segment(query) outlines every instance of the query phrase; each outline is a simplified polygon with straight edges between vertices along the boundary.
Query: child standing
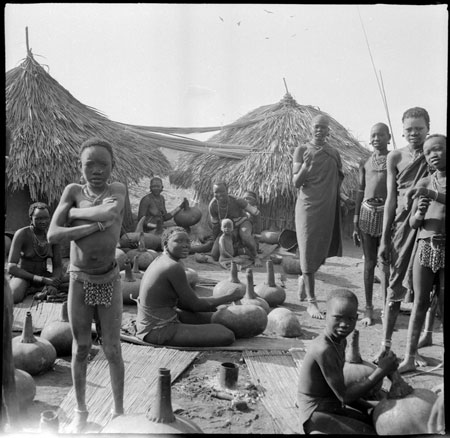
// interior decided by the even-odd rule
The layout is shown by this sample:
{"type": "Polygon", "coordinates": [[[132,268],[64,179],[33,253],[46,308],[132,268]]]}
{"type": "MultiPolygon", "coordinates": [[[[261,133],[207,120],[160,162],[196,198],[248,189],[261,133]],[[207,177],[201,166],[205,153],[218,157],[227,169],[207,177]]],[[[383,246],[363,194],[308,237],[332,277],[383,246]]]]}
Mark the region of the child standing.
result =
{"type": "Polygon", "coordinates": [[[300,418],[305,433],[344,434],[375,434],[370,417],[367,412],[370,404],[359,399],[365,395],[382,379],[396,370],[398,365],[396,356],[390,352],[380,359],[377,368],[365,379],[345,387],[343,371],[345,359],[346,337],[354,330],[357,320],[358,299],[354,293],[346,289],[339,289],[331,292],[327,302],[327,307],[324,332],[316,338],[309,348],[306,354],[300,371],[297,396],[297,405],[300,418]]]}
{"type": "Polygon", "coordinates": [[[445,224],[446,166],[446,137],[439,134],[428,136],[424,144],[424,155],[429,165],[436,169],[433,174],[418,181],[410,219],[410,227],[418,229],[417,240],[417,249],[414,255],[412,279],[414,292],[414,302],[409,322],[406,351],[405,357],[398,369],[401,373],[416,370],[416,364],[427,364],[417,354],[420,331],[424,322],[427,310],[430,305],[430,293],[437,280],[439,287],[437,292],[442,322],[444,326],[444,314],[443,310],[444,296],[445,241],[445,224]]]}
{"type": "Polygon", "coordinates": [[[53,216],[48,232],[49,243],[59,243],[67,239],[71,241],[70,252],[68,307],[69,320],[73,334],[72,374],[77,404],[73,421],[69,427],[71,433],[81,433],[87,424],[88,411],[86,404],[86,377],[88,357],[91,346],[91,326],[95,310],[97,310],[102,330],[102,346],[109,365],[114,404],[112,412],[113,417],[123,414],[124,374],[124,366],[121,353],[120,332],[122,317],[122,297],[119,268],[115,260],[115,250],[119,239],[123,216],[126,189],[124,185],[118,182],[108,183],[114,163],[112,146],[108,142],[98,138],[91,138],[81,145],[80,157],[82,173],[86,183],[82,185],[74,183],[66,186],[53,216]]]}
{"type": "MultiPolygon", "coordinates": [[[[387,191],[387,169],[386,164],[388,152],[387,147],[391,137],[388,126],[383,123],[377,123],[372,127],[370,135],[370,143],[375,150],[368,159],[361,161],[359,169],[359,189],[356,196],[355,205],[353,240],[356,246],[362,245],[364,256],[364,284],[366,303],[365,315],[361,322],[363,326],[373,325],[373,293],[374,273],[377,262],[377,254],[382,232],[383,214],[387,191]]],[[[385,304],[388,275],[388,270],[382,267],[381,286],[383,297],[383,309],[385,304]]]]}

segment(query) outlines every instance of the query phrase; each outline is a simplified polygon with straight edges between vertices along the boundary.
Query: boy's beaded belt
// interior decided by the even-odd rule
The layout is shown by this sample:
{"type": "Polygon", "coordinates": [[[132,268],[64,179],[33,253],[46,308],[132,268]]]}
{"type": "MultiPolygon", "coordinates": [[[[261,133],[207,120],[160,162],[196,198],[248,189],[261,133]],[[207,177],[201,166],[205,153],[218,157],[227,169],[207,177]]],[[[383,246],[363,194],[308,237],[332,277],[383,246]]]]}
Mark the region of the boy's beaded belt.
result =
{"type": "Polygon", "coordinates": [[[384,204],[385,200],[382,198],[370,198],[363,201],[361,205],[359,221],[359,227],[361,231],[374,237],[379,237],[382,233],[382,229],[384,209],[384,204]]]}

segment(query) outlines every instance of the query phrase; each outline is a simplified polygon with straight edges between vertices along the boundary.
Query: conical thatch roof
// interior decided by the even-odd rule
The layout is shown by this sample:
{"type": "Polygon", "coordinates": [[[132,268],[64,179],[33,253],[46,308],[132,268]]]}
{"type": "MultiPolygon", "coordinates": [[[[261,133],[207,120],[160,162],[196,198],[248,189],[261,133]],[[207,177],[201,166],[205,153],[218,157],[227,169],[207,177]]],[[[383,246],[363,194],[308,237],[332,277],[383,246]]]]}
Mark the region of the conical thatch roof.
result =
{"type": "Polygon", "coordinates": [[[143,135],[127,130],[119,123],[113,122],[96,110],[81,103],[47,73],[45,69],[33,58],[30,50],[21,65],[6,72],[6,121],[11,133],[11,147],[7,173],[9,188],[13,191],[28,187],[33,201],[45,197],[49,203],[59,199],[63,189],[68,183],[78,181],[80,174],[78,166],[79,148],[83,141],[93,136],[97,136],[108,140],[113,145],[116,164],[111,178],[121,181],[138,182],[142,177],[156,175],[166,176],[169,172],[170,165],[166,157],[143,135]]]}
{"type": "Polygon", "coordinates": [[[253,148],[244,159],[236,160],[204,154],[181,154],[175,169],[170,176],[170,182],[176,186],[186,188],[192,187],[201,202],[206,203],[212,198],[212,186],[215,181],[224,181],[228,183],[230,193],[240,196],[248,189],[258,193],[261,201],[264,227],[274,226],[279,229],[293,227],[294,219],[294,209],[297,193],[292,182],[292,158],[295,147],[309,141],[311,121],[316,115],[325,114],[330,118],[330,134],[327,141],[340,152],[345,176],[341,191],[348,196],[353,197],[352,190],[356,189],[358,182],[358,166],[361,158],[369,156],[370,152],[365,148],[341,125],[327,114],[314,107],[299,105],[288,92],[283,99],[278,103],[257,108],[235,122],[239,127],[226,127],[209,140],[219,143],[240,144],[253,148]]]}

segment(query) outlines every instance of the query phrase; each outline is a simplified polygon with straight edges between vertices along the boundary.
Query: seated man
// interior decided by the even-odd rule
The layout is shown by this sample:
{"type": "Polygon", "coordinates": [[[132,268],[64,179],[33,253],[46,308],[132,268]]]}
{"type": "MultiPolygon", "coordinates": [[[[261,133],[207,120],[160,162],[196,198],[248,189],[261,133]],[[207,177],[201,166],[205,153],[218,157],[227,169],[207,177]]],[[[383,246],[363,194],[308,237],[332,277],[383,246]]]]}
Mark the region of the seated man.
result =
{"type": "Polygon", "coordinates": [[[29,292],[34,293],[46,287],[46,292],[54,296],[59,292],[68,291],[68,277],[63,288],[63,282],[62,261],[59,244],[51,244],[47,239],[47,233],[50,222],[50,214],[48,205],[39,201],[30,205],[29,210],[30,225],[16,231],[12,241],[8,259],[8,273],[12,276],[9,283],[13,296],[14,304],[21,302],[29,292]],[[47,265],[48,258],[52,263],[52,272],[48,272],[47,265]]]}
{"type": "Polygon", "coordinates": [[[261,267],[262,263],[258,255],[256,242],[252,232],[252,225],[247,215],[248,212],[255,216],[259,215],[259,211],[256,207],[252,206],[243,198],[237,198],[228,194],[227,185],[223,182],[218,182],[213,185],[213,189],[214,197],[209,204],[208,209],[212,226],[214,243],[211,252],[213,259],[217,261],[220,255],[219,246],[219,238],[221,234],[221,221],[226,218],[231,219],[234,225],[233,233],[238,237],[247,251],[255,266],[256,267],[261,267]]]}
{"type": "Polygon", "coordinates": [[[154,229],[161,233],[163,227],[163,223],[173,218],[177,213],[183,209],[185,205],[185,200],[171,212],[167,212],[164,198],[161,193],[163,189],[163,184],[162,179],[158,177],[155,177],[150,180],[150,193],[143,197],[140,202],[138,212],[138,221],[145,216],[144,229],[143,227],[144,232],[148,232],[154,229]]]}
{"type": "Polygon", "coordinates": [[[328,299],[324,332],[316,338],[307,351],[301,368],[298,382],[297,405],[301,423],[306,434],[318,433],[327,434],[376,434],[367,411],[374,406],[361,399],[383,378],[393,373],[398,367],[396,356],[391,352],[387,353],[383,358],[379,359],[378,366],[367,378],[346,386],[344,380],[343,370],[345,359],[346,337],[354,330],[357,320],[358,300],[354,293],[345,289],[339,289],[331,292],[328,299]]]}

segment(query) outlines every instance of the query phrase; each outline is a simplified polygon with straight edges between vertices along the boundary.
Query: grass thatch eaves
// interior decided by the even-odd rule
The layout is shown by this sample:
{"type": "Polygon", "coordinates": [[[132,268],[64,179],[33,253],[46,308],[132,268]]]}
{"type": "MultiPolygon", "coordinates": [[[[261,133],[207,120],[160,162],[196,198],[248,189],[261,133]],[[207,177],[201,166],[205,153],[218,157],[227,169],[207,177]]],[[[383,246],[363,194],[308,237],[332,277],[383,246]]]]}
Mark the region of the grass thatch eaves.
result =
{"type": "Polygon", "coordinates": [[[330,134],[327,141],[341,154],[344,176],[341,192],[352,198],[358,183],[358,169],[360,160],[369,156],[370,152],[359,143],[345,128],[329,115],[312,106],[299,105],[288,93],[284,98],[278,103],[257,108],[235,122],[238,126],[227,126],[209,140],[214,142],[229,144],[241,144],[252,149],[245,158],[237,160],[205,154],[183,154],[179,157],[175,169],[170,176],[170,182],[177,187],[192,188],[200,202],[207,203],[212,197],[212,186],[215,181],[225,181],[228,185],[230,193],[240,196],[247,190],[252,190],[259,195],[264,228],[274,227],[278,229],[289,228],[294,229],[294,211],[297,192],[292,183],[292,163],[293,153],[296,147],[307,142],[311,136],[311,121],[316,115],[323,114],[330,118],[330,134]]]}
{"type": "Polygon", "coordinates": [[[164,155],[145,135],[127,130],[119,123],[112,121],[95,109],[81,103],[54,79],[47,72],[33,57],[30,50],[22,64],[6,72],[6,122],[11,134],[9,161],[6,170],[9,188],[13,191],[22,189],[28,186],[32,200],[38,200],[44,197],[50,202],[58,200],[64,187],[71,182],[78,182],[80,175],[78,162],[80,145],[88,138],[95,136],[108,140],[112,144],[115,156],[116,165],[112,173],[112,179],[121,181],[138,183],[142,177],[157,175],[167,176],[171,168],[170,163],[164,155]]]}

